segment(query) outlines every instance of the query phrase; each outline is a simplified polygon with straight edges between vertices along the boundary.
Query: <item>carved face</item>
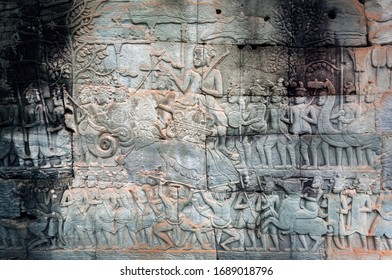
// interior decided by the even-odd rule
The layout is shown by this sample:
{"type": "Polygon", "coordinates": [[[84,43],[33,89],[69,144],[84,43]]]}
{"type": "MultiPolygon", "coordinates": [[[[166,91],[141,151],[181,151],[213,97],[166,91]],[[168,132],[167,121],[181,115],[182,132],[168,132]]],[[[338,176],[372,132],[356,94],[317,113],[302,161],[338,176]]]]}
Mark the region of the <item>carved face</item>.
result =
{"type": "Polygon", "coordinates": [[[36,89],[33,89],[29,90],[26,94],[26,99],[27,103],[32,104],[38,102],[39,98],[38,100],[38,91],[36,89]]]}
{"type": "Polygon", "coordinates": [[[228,97],[228,102],[231,103],[238,103],[239,99],[239,96],[234,94],[230,94],[228,97]]]}
{"type": "Polygon", "coordinates": [[[272,95],[271,98],[271,102],[273,103],[277,103],[281,102],[282,98],[280,95],[272,95]]]}
{"type": "Polygon", "coordinates": [[[125,96],[126,98],[126,93],[123,91],[119,91],[115,94],[114,98],[116,102],[123,102],[126,100],[125,96]]]}
{"type": "Polygon", "coordinates": [[[345,98],[345,102],[347,103],[351,103],[355,101],[355,96],[353,95],[346,95],[345,98]]]}
{"type": "Polygon", "coordinates": [[[208,54],[207,51],[204,50],[203,47],[197,47],[194,49],[193,56],[193,63],[195,67],[202,67],[208,65],[209,65],[210,59],[211,59],[208,54]]]}
{"type": "Polygon", "coordinates": [[[306,101],[306,97],[298,96],[296,97],[294,97],[294,103],[297,104],[302,104],[306,101]]]}
{"type": "Polygon", "coordinates": [[[93,99],[92,98],[91,91],[88,89],[83,89],[80,94],[81,95],[79,97],[82,105],[91,103],[93,99]]]}
{"type": "Polygon", "coordinates": [[[96,182],[94,181],[88,180],[87,186],[88,188],[92,188],[95,187],[96,182]]]}
{"type": "Polygon", "coordinates": [[[314,189],[321,188],[321,187],[323,183],[323,179],[320,177],[315,177],[312,183],[312,188],[314,189]]]}
{"type": "Polygon", "coordinates": [[[80,180],[74,180],[72,184],[72,188],[78,188],[82,187],[82,181],[80,180]]]}
{"type": "Polygon", "coordinates": [[[104,92],[99,92],[95,97],[97,104],[102,105],[107,104],[109,102],[109,98],[107,94],[104,92]]]}
{"type": "Polygon", "coordinates": [[[318,96],[317,99],[316,103],[318,103],[316,104],[320,106],[324,105],[327,99],[327,96],[318,96]]]}
{"type": "Polygon", "coordinates": [[[170,197],[171,197],[175,199],[179,198],[178,197],[177,188],[175,187],[169,187],[169,193],[170,197]]]}
{"type": "Polygon", "coordinates": [[[275,186],[275,183],[272,181],[268,181],[265,186],[265,192],[268,192],[269,193],[273,191],[275,186]]]}
{"type": "Polygon", "coordinates": [[[221,202],[225,200],[227,196],[226,192],[217,192],[215,193],[214,194],[214,195],[216,199],[216,200],[221,202]]]}

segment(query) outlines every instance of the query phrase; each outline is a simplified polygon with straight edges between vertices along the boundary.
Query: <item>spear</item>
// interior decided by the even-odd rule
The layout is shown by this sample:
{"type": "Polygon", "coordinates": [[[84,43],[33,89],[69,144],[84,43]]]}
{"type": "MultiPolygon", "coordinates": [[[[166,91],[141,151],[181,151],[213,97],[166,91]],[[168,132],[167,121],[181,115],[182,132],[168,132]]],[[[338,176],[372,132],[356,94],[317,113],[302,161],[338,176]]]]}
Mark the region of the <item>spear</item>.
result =
{"type": "MultiPolygon", "coordinates": [[[[344,80],[344,54],[343,47],[340,47],[340,53],[341,59],[340,64],[341,69],[340,74],[340,98],[339,109],[341,110],[345,109],[344,108],[343,102],[344,103],[343,97],[344,85],[343,86],[344,80]]],[[[338,127],[340,132],[342,129],[342,125],[343,125],[341,120],[339,120],[338,127]]]]}
{"type": "Polygon", "coordinates": [[[19,114],[21,120],[23,139],[24,143],[24,147],[25,153],[29,155],[30,154],[30,150],[28,144],[28,138],[26,129],[25,124],[24,116],[23,111],[24,106],[23,105],[19,89],[19,86],[17,86],[17,91],[18,101],[20,109],[19,114]]]}

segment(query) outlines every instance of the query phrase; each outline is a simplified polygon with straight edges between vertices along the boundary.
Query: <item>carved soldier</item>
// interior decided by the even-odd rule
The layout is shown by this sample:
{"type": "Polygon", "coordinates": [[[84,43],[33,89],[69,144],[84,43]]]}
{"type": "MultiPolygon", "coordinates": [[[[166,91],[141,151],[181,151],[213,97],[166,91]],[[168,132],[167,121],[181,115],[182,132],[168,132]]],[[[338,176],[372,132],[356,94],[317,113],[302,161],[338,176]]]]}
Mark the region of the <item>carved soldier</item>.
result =
{"type": "Polygon", "coordinates": [[[331,189],[329,193],[323,195],[323,200],[320,206],[327,209],[327,221],[332,225],[333,231],[327,234],[327,245],[330,250],[332,250],[333,240],[336,247],[340,249],[345,249],[344,244],[346,218],[349,209],[347,203],[347,199],[344,193],[346,186],[346,179],[342,174],[337,173],[332,180],[332,184],[331,189]]]}
{"type": "Polygon", "coordinates": [[[377,215],[372,222],[371,226],[369,230],[369,235],[374,237],[374,239],[376,250],[383,250],[384,248],[383,244],[382,237],[385,236],[387,243],[386,249],[392,250],[392,197],[391,184],[384,185],[384,190],[380,193],[376,200],[375,204],[374,209],[377,213],[377,215]]]}
{"type": "Polygon", "coordinates": [[[362,243],[362,247],[364,250],[368,250],[367,238],[368,234],[368,214],[372,212],[373,208],[373,203],[371,199],[369,194],[370,190],[371,180],[367,174],[363,173],[357,179],[354,183],[355,191],[347,192],[348,196],[348,204],[350,208],[349,217],[346,233],[348,236],[349,248],[352,249],[354,234],[358,233],[360,237],[362,243]]]}
{"type": "Polygon", "coordinates": [[[233,209],[237,210],[237,214],[235,226],[239,230],[241,238],[239,247],[235,248],[233,246],[232,250],[243,251],[245,246],[245,228],[251,242],[251,246],[244,249],[249,250],[259,250],[259,249],[256,243],[256,225],[259,217],[259,213],[260,209],[257,207],[260,203],[261,198],[259,193],[255,192],[249,193],[244,192],[238,194],[236,201],[233,206],[233,209]]]}
{"type": "Polygon", "coordinates": [[[97,245],[107,249],[111,248],[112,242],[112,237],[115,233],[115,220],[116,210],[119,204],[119,197],[117,193],[112,186],[112,182],[108,181],[99,181],[98,185],[98,189],[100,194],[101,199],[101,203],[97,204],[95,224],[97,243],[97,245]]]}
{"type": "Polygon", "coordinates": [[[284,102],[285,94],[287,92],[286,88],[277,85],[272,87],[273,92],[270,98],[270,101],[267,107],[266,118],[268,125],[268,132],[269,134],[264,144],[264,150],[266,157],[268,166],[273,167],[272,149],[276,146],[280,158],[281,166],[285,167],[290,166],[295,166],[296,162],[295,156],[294,143],[292,137],[288,132],[288,125],[289,121],[288,114],[289,113],[288,106],[285,106],[284,102]],[[287,151],[290,158],[290,164],[287,163],[287,151]]]}
{"type": "Polygon", "coordinates": [[[28,104],[24,107],[23,113],[22,126],[21,130],[16,130],[13,136],[15,151],[19,158],[20,165],[24,167],[24,161],[28,160],[32,160],[34,166],[39,167],[39,157],[40,155],[45,162],[44,167],[51,167],[48,158],[52,156],[50,134],[47,130],[47,124],[45,107],[42,102],[39,92],[31,83],[28,88],[25,89],[24,94],[26,100],[28,104]],[[28,148],[26,151],[26,143],[28,143],[28,148]]]}
{"type": "Polygon", "coordinates": [[[87,194],[84,188],[82,180],[79,178],[73,179],[72,187],[69,187],[69,189],[65,190],[62,198],[60,204],[63,208],[64,226],[63,224],[64,229],[63,233],[67,244],[66,243],[67,248],[72,248],[76,246],[80,248],[84,248],[84,238],[83,233],[85,225],[86,213],[89,207],[87,194]]]}
{"type": "Polygon", "coordinates": [[[96,233],[95,225],[96,221],[96,215],[97,205],[101,204],[102,202],[101,197],[99,191],[97,187],[98,182],[97,182],[95,177],[89,176],[88,175],[86,194],[87,192],[87,201],[89,204],[89,206],[86,213],[85,228],[87,235],[88,240],[91,247],[95,247],[97,245],[95,233],[96,233]]]}
{"type": "MultiPolygon", "coordinates": [[[[306,90],[304,87],[302,82],[299,82],[299,86],[296,90],[296,95],[294,98],[294,105],[291,106],[290,111],[290,123],[291,121],[290,131],[294,136],[296,142],[299,141],[299,136],[304,135],[308,135],[312,134],[311,124],[317,124],[317,117],[313,105],[306,103],[306,90]]],[[[305,167],[310,166],[310,161],[308,151],[309,145],[301,142],[300,149],[301,154],[303,159],[305,163],[305,167]]]]}
{"type": "Polygon", "coordinates": [[[181,230],[181,226],[184,221],[179,219],[180,214],[185,207],[191,200],[193,195],[193,191],[190,191],[187,197],[179,198],[178,193],[177,187],[173,186],[168,186],[168,195],[165,195],[161,183],[159,186],[158,196],[163,200],[165,216],[164,220],[159,223],[155,225],[153,229],[155,234],[166,243],[163,250],[166,250],[176,245],[178,246],[183,239],[181,230]],[[168,236],[168,231],[172,232],[173,240],[168,236]]]}
{"type": "Polygon", "coordinates": [[[235,242],[240,240],[241,237],[237,229],[233,227],[233,223],[230,210],[234,201],[236,197],[234,195],[228,198],[229,194],[227,188],[222,189],[212,193],[214,197],[207,196],[206,192],[202,191],[201,194],[204,201],[212,210],[213,214],[210,218],[212,226],[216,229],[216,239],[218,243],[223,249],[228,251],[230,249],[227,245],[235,242]],[[224,233],[230,236],[226,240],[222,241],[222,234],[224,233]]]}
{"type": "Polygon", "coordinates": [[[217,136],[216,144],[216,148],[229,157],[234,159],[235,155],[228,151],[225,145],[225,138],[228,126],[227,117],[224,111],[215,98],[223,98],[223,85],[221,73],[218,69],[214,69],[216,64],[212,64],[212,60],[216,55],[216,51],[211,45],[198,45],[194,48],[193,55],[193,62],[194,68],[187,70],[183,81],[181,81],[173,71],[161,64],[159,65],[172,76],[173,80],[179,89],[184,95],[176,100],[175,105],[178,108],[186,109],[188,107],[197,105],[210,114],[213,118],[213,134],[217,136]]]}
{"type": "Polygon", "coordinates": [[[277,233],[277,226],[271,223],[262,228],[261,223],[271,217],[278,218],[277,210],[279,209],[280,205],[280,200],[279,196],[273,193],[275,186],[275,182],[270,179],[266,181],[265,187],[261,195],[261,199],[259,204],[256,209],[260,211],[259,224],[260,228],[258,230],[258,234],[260,238],[263,250],[265,251],[267,250],[267,236],[269,235],[273,243],[274,247],[268,248],[269,251],[279,251],[280,249],[279,241],[277,233]]]}
{"type": "Polygon", "coordinates": [[[119,197],[119,206],[116,211],[116,216],[115,218],[117,234],[118,241],[120,248],[126,248],[125,230],[127,230],[135,247],[138,248],[139,242],[136,232],[136,222],[138,214],[138,210],[135,202],[133,197],[132,186],[125,183],[117,182],[116,184],[117,190],[119,197]]]}
{"type": "MultiPolygon", "coordinates": [[[[0,158],[3,162],[3,167],[8,167],[11,162],[11,157],[10,153],[13,145],[12,140],[12,136],[15,128],[18,124],[19,112],[16,106],[11,102],[12,98],[10,96],[6,96],[1,99],[0,110],[0,143],[1,149],[0,154],[0,158]]],[[[23,139],[21,141],[23,144],[23,139]]]]}

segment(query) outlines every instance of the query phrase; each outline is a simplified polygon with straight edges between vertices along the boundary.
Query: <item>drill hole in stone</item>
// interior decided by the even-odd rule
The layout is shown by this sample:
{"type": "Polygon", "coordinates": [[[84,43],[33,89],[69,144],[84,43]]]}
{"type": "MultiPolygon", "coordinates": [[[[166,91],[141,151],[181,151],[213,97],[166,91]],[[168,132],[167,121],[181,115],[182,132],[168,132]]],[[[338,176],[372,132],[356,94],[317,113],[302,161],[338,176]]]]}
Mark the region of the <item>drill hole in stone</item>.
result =
{"type": "Polygon", "coordinates": [[[222,13],[221,9],[216,9],[216,14],[221,14],[222,13]]]}
{"type": "Polygon", "coordinates": [[[328,12],[328,17],[331,19],[336,19],[337,14],[337,10],[335,9],[333,9],[328,12]]]}

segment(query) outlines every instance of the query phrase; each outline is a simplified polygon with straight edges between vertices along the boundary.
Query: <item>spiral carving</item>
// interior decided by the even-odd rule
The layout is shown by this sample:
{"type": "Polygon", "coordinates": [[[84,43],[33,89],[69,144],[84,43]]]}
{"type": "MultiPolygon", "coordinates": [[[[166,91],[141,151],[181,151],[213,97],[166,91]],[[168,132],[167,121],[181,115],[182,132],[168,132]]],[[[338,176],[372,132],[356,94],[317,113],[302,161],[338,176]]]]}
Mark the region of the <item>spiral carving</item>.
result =
{"type": "Polygon", "coordinates": [[[118,143],[118,139],[109,133],[102,133],[98,138],[96,143],[94,144],[96,145],[89,145],[89,149],[91,153],[98,157],[104,158],[108,158],[112,156],[116,153],[117,150],[119,145],[118,143]]]}

